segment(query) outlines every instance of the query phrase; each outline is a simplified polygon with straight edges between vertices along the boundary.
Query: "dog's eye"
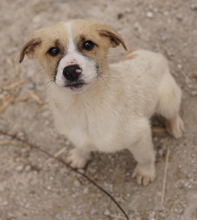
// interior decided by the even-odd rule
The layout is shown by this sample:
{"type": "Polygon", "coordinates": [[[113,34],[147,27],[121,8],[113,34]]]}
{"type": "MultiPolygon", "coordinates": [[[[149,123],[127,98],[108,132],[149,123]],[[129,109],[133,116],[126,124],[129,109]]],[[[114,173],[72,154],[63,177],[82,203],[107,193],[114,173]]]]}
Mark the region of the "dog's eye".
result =
{"type": "Polygon", "coordinates": [[[94,48],[95,44],[91,41],[87,41],[83,44],[83,48],[88,51],[92,50],[94,48]]]}
{"type": "Polygon", "coordinates": [[[60,52],[60,51],[58,47],[53,47],[49,49],[48,52],[51,56],[57,56],[60,52]]]}

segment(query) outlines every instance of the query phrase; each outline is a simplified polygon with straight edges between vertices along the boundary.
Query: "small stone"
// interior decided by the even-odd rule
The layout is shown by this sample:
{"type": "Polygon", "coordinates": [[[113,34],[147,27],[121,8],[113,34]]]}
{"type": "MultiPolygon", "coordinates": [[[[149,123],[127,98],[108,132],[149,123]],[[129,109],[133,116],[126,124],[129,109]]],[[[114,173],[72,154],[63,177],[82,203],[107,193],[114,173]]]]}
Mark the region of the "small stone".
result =
{"type": "Polygon", "coordinates": [[[76,194],[72,194],[72,198],[76,198],[78,196],[76,194]]]}
{"type": "Polygon", "coordinates": [[[3,203],[4,206],[7,206],[8,204],[7,200],[6,202],[5,200],[3,203]]]}
{"type": "Polygon", "coordinates": [[[154,14],[150,11],[149,10],[146,14],[146,17],[151,19],[154,18],[154,14]]]}
{"type": "Polygon", "coordinates": [[[124,16],[124,14],[122,13],[118,13],[117,17],[119,20],[123,18],[124,16]]]}
{"type": "Polygon", "coordinates": [[[94,215],[98,212],[94,209],[90,211],[91,216],[92,215],[94,215]]]}
{"type": "Polygon", "coordinates": [[[176,18],[180,23],[183,19],[182,14],[177,14],[176,18]]]}
{"type": "Polygon", "coordinates": [[[161,158],[163,155],[163,149],[159,149],[158,152],[158,154],[161,158]]]}
{"type": "Polygon", "coordinates": [[[132,174],[129,172],[128,172],[124,175],[127,177],[128,177],[132,174]]]}
{"type": "Polygon", "coordinates": [[[31,90],[35,89],[35,84],[33,83],[28,83],[27,86],[28,89],[31,90]]]}
{"type": "Polygon", "coordinates": [[[16,167],[16,171],[21,172],[23,171],[24,167],[23,165],[19,165],[16,167]]]}
{"type": "Polygon", "coordinates": [[[105,216],[109,216],[111,213],[109,210],[105,210],[104,213],[105,216]]]}
{"type": "Polygon", "coordinates": [[[127,7],[126,9],[125,7],[125,12],[127,13],[131,13],[133,11],[131,9],[127,7]]]}
{"type": "Polygon", "coordinates": [[[192,10],[197,10],[197,2],[196,4],[192,4],[191,7],[192,10]]]}
{"type": "Polygon", "coordinates": [[[78,216],[81,215],[81,211],[79,210],[77,210],[77,214],[78,216]]]}
{"type": "Polygon", "coordinates": [[[67,140],[65,143],[65,145],[70,145],[70,141],[67,140]]]}
{"type": "Polygon", "coordinates": [[[79,181],[77,180],[74,181],[74,186],[77,187],[79,187],[81,185],[79,181]]]}
{"type": "Polygon", "coordinates": [[[139,32],[141,33],[142,32],[142,28],[140,24],[138,23],[140,22],[135,22],[134,25],[134,29],[139,32]]]}
{"type": "Polygon", "coordinates": [[[30,165],[26,165],[24,170],[27,172],[29,172],[31,170],[31,166],[30,165]]]}
{"type": "Polygon", "coordinates": [[[83,192],[85,194],[87,194],[89,191],[88,187],[87,189],[86,187],[83,192]]]}
{"type": "Polygon", "coordinates": [[[161,37],[161,41],[164,42],[166,42],[169,38],[170,37],[166,34],[163,34],[161,37]]]}
{"type": "Polygon", "coordinates": [[[168,16],[169,14],[168,10],[167,12],[166,10],[163,14],[164,16],[168,16]]]}
{"type": "Polygon", "coordinates": [[[192,91],[191,94],[193,96],[197,95],[197,91],[192,91]]]}
{"type": "Polygon", "coordinates": [[[83,169],[78,169],[79,172],[84,174],[85,172],[85,170],[83,169]]]}

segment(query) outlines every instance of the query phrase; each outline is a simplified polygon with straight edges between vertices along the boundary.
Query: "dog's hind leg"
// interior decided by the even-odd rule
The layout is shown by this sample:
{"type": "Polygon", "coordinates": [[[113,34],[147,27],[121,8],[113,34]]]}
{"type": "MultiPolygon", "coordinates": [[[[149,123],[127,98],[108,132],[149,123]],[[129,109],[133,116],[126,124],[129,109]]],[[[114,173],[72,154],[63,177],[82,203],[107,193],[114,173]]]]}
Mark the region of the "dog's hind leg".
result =
{"type": "Polygon", "coordinates": [[[169,72],[168,69],[167,71],[163,76],[163,78],[161,84],[159,88],[159,96],[158,103],[156,109],[156,113],[162,115],[166,120],[166,128],[169,133],[176,138],[180,138],[182,135],[184,128],[184,124],[179,114],[179,110],[181,101],[181,98],[182,94],[180,89],[172,76],[169,72]]]}

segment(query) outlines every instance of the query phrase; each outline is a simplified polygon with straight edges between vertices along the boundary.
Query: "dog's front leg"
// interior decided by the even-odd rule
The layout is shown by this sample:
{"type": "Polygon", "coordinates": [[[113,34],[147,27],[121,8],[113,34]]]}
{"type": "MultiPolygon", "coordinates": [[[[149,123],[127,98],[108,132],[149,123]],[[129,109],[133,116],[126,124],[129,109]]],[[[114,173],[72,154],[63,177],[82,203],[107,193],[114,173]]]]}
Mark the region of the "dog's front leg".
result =
{"type": "Polygon", "coordinates": [[[155,156],[154,151],[151,134],[150,126],[148,122],[146,123],[147,122],[143,123],[143,130],[140,129],[140,139],[132,146],[129,149],[133,155],[138,164],[137,165],[133,172],[132,177],[137,179],[137,183],[140,184],[146,185],[151,182],[153,182],[156,176],[155,165],[155,156]]]}
{"type": "Polygon", "coordinates": [[[66,163],[69,163],[71,167],[81,169],[79,168],[84,168],[87,162],[90,158],[91,154],[91,150],[86,147],[82,148],[75,148],[70,150],[69,155],[66,161],[68,162],[66,163]]]}

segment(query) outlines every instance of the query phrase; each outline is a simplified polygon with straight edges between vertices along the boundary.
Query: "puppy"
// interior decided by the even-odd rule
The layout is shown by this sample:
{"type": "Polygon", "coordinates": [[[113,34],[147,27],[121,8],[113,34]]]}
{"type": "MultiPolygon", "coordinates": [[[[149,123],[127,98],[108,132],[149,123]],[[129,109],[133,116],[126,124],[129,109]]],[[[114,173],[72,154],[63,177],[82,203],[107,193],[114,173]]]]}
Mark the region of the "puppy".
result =
{"type": "Polygon", "coordinates": [[[145,185],[154,180],[156,175],[154,162],[155,158],[151,136],[150,117],[155,113],[163,116],[166,120],[167,131],[176,138],[181,138],[183,130],[183,123],[179,115],[179,110],[181,99],[181,91],[171,74],[166,60],[162,55],[144,50],[134,50],[129,51],[123,56],[119,62],[108,65],[107,58],[108,48],[115,47],[120,44],[127,50],[124,40],[113,28],[108,25],[97,22],[82,20],[68,20],[70,21],[58,23],[50,27],[39,30],[30,35],[29,39],[22,48],[20,56],[20,62],[22,62],[25,54],[30,58],[36,58],[54,83],[48,87],[48,97],[50,106],[52,110],[57,128],[74,144],[76,148],[72,150],[67,160],[73,168],[83,168],[90,157],[90,151],[112,152],[128,148],[138,163],[133,173],[132,177],[137,179],[137,183],[145,185]]]}

